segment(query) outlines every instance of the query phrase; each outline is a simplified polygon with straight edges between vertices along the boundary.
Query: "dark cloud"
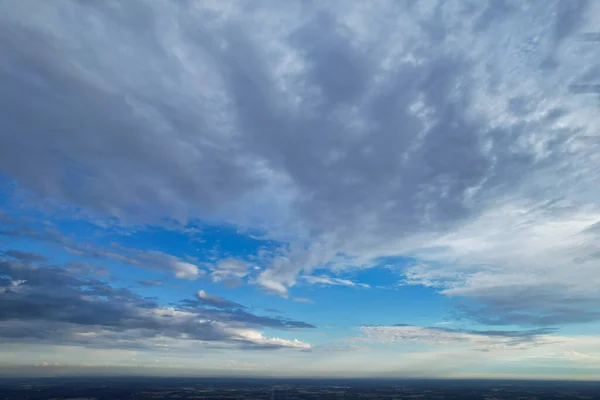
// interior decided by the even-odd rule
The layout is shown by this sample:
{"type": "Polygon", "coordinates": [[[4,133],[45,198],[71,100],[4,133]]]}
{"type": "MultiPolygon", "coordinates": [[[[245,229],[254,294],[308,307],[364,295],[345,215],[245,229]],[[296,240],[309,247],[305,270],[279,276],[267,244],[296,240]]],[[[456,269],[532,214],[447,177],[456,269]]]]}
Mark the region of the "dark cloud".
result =
{"type": "Polygon", "coordinates": [[[142,297],[127,289],[115,287],[95,278],[89,278],[75,275],[67,269],[53,266],[35,266],[27,262],[16,261],[5,258],[0,261],[0,334],[5,340],[22,341],[42,341],[46,343],[84,344],[94,347],[151,347],[151,341],[157,338],[167,338],[215,342],[214,345],[236,345],[244,347],[286,347],[286,342],[257,341],[238,333],[240,329],[259,329],[265,327],[285,329],[314,327],[308,324],[281,318],[261,317],[242,310],[212,309],[200,306],[184,308],[180,307],[171,308],[162,306],[154,299],[142,297]]]}

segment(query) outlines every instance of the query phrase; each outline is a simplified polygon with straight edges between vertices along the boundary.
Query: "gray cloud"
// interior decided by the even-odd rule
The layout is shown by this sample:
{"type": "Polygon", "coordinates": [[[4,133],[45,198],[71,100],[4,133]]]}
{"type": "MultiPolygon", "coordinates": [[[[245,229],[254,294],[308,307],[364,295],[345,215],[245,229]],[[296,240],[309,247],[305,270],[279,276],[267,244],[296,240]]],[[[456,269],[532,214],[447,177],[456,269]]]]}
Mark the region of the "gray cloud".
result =
{"type": "Polygon", "coordinates": [[[504,286],[499,285],[492,288],[482,289],[477,292],[473,291],[467,294],[471,304],[459,300],[457,306],[457,316],[471,318],[488,325],[554,326],[575,323],[584,323],[600,319],[600,312],[597,308],[598,298],[595,294],[583,293],[579,294],[575,293],[566,285],[540,285],[536,287],[529,284],[519,287],[518,283],[504,286]]]}
{"type": "MultiPolygon", "coordinates": [[[[600,119],[579,94],[568,92],[598,67],[600,47],[578,39],[591,29],[600,12],[597,4],[584,1],[505,0],[465,4],[462,0],[434,1],[431,6],[384,0],[375,6],[360,2],[284,2],[209,4],[134,0],[110,3],[65,2],[58,5],[24,0],[2,4],[0,16],[1,84],[0,169],[34,193],[125,220],[155,221],[164,216],[229,222],[266,230],[270,237],[299,242],[260,259],[269,264],[252,282],[285,297],[300,275],[309,275],[317,268],[373,267],[384,256],[416,254],[431,267],[405,270],[410,284],[430,284],[445,294],[487,304],[497,324],[519,320],[518,311],[503,304],[516,293],[502,281],[525,282],[517,291],[543,292],[544,301],[531,302],[521,314],[550,316],[556,323],[568,323],[567,313],[585,321],[598,318],[587,307],[595,284],[593,260],[567,273],[576,258],[596,253],[597,237],[571,238],[600,219],[597,195],[599,162],[596,148],[581,140],[597,137],[600,119]],[[575,302],[557,315],[563,295],[543,291],[561,282],[575,302]],[[479,295],[488,289],[495,297],[479,295]]],[[[188,279],[196,276],[194,267],[161,253],[116,250],[99,255],[142,266],[158,266],[188,279]]],[[[244,265],[233,268],[234,279],[248,276],[244,265]]]]}
{"type": "MultiPolygon", "coordinates": [[[[193,259],[187,260],[154,250],[139,250],[125,247],[115,243],[107,247],[81,243],[73,240],[55,228],[33,224],[18,223],[15,221],[7,224],[5,228],[0,231],[0,236],[17,237],[22,237],[41,241],[57,246],[73,255],[100,261],[110,259],[121,263],[151,270],[171,272],[176,278],[194,280],[204,275],[205,271],[196,266],[193,259]]],[[[86,274],[91,273],[104,275],[108,273],[100,267],[93,267],[83,263],[79,262],[68,265],[71,270],[86,274]]]]}
{"type": "Polygon", "coordinates": [[[260,334],[247,337],[246,330],[267,327],[285,329],[314,327],[309,324],[282,318],[262,317],[243,310],[233,310],[223,307],[218,310],[205,308],[201,305],[168,307],[162,306],[152,299],[142,297],[127,289],[114,287],[97,279],[77,276],[63,268],[51,266],[35,266],[26,262],[5,259],[0,260],[0,334],[4,339],[19,342],[35,341],[54,344],[82,344],[99,347],[151,347],[163,340],[193,340],[210,343],[214,346],[236,346],[244,348],[288,348],[288,341],[264,338],[260,334]]]}
{"type": "MultiPolygon", "coordinates": [[[[446,229],[472,213],[463,202],[468,190],[485,182],[493,187],[503,183],[504,179],[488,180],[493,162],[483,149],[482,126],[467,116],[472,65],[466,53],[443,54],[432,49],[430,41],[411,43],[407,52],[424,59],[419,67],[397,60],[390,70],[382,68],[388,42],[374,48],[352,45],[353,35],[345,29],[347,6],[334,15],[330,10],[275,7],[282,21],[302,18],[285,30],[268,19],[263,34],[281,33],[282,53],[270,57],[259,36],[248,34],[249,24],[260,23],[260,14],[249,13],[247,23],[233,26],[240,14],[226,15],[227,9],[198,9],[187,3],[157,2],[150,6],[133,0],[117,8],[69,3],[62,7],[105,29],[101,33],[73,23],[61,24],[61,17],[45,7],[39,14],[49,32],[30,13],[25,5],[7,7],[1,26],[7,37],[1,45],[11,61],[1,70],[15,95],[5,109],[4,124],[18,128],[20,135],[2,137],[11,152],[2,158],[9,173],[43,194],[56,196],[109,213],[164,212],[168,202],[181,210],[169,209],[169,215],[206,210],[244,198],[256,186],[263,194],[277,174],[290,184],[290,190],[311,194],[292,203],[310,232],[348,234],[369,220],[371,233],[383,235],[401,226],[406,234],[426,228],[446,229]],[[33,174],[18,157],[20,153],[39,153],[38,164],[46,175],[33,174]],[[297,57],[297,65],[289,77],[277,75],[283,56],[297,57]],[[230,124],[231,132],[212,131],[211,110],[230,124]],[[426,121],[410,108],[420,104],[436,116],[426,121]],[[182,45],[189,62],[173,53],[173,44],[182,45]],[[301,98],[299,104],[294,104],[282,84],[301,98]],[[220,25],[213,22],[214,12],[230,19],[220,25]],[[155,31],[163,39],[150,41],[144,30],[155,31]],[[174,23],[162,19],[162,15],[181,15],[174,23]],[[85,43],[88,54],[77,51],[77,43],[85,43]],[[201,79],[203,88],[192,86],[201,79]],[[45,125],[30,125],[43,120],[45,125]]],[[[389,14],[398,16],[410,10],[393,7],[374,12],[373,18],[389,14]]],[[[508,157],[526,159],[508,151],[509,142],[495,144],[508,157]]],[[[449,29],[443,20],[434,20],[443,29],[449,29]]]]}
{"type": "Polygon", "coordinates": [[[223,309],[242,309],[247,308],[240,304],[223,298],[215,295],[210,295],[203,290],[196,293],[198,300],[202,305],[223,309]]]}
{"type": "Polygon", "coordinates": [[[87,263],[76,261],[71,261],[65,265],[65,269],[70,273],[74,275],[93,276],[100,278],[112,278],[112,276],[106,268],[102,266],[98,265],[92,265],[87,263]]]}
{"type": "Polygon", "coordinates": [[[246,306],[217,296],[207,294],[201,290],[197,295],[197,300],[184,300],[179,303],[184,309],[196,312],[202,309],[202,315],[208,318],[235,323],[243,323],[279,329],[292,329],[315,328],[315,326],[304,322],[291,320],[284,318],[278,318],[258,316],[249,312],[246,306]]]}

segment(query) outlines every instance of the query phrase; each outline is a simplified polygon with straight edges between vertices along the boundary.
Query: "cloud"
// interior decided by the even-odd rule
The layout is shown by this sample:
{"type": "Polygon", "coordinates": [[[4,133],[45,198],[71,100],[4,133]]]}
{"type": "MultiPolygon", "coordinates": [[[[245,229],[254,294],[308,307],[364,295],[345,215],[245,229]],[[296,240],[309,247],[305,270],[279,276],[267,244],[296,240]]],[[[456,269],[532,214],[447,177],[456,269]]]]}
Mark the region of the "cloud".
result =
{"type": "Polygon", "coordinates": [[[583,210],[574,212],[560,202],[546,203],[531,207],[500,206],[484,215],[478,220],[442,237],[432,244],[433,249],[426,249],[416,252],[416,256],[427,261],[408,267],[405,272],[405,283],[419,284],[436,288],[442,293],[455,299],[462,313],[483,323],[503,325],[539,325],[545,326],[596,321],[600,316],[593,305],[600,299],[594,287],[600,283],[596,277],[595,233],[592,229],[600,214],[583,210]],[[513,221],[519,219],[519,225],[513,227],[513,221]],[[565,211],[570,215],[567,219],[564,215],[565,211]]]}
{"type": "Polygon", "coordinates": [[[571,361],[582,362],[589,362],[598,363],[600,360],[600,356],[594,354],[590,354],[582,353],[575,351],[568,351],[564,353],[565,357],[571,361]]]}
{"type": "MultiPolygon", "coordinates": [[[[285,297],[300,277],[320,268],[339,269],[374,267],[386,256],[415,255],[424,262],[405,271],[406,283],[426,285],[444,294],[479,304],[468,316],[498,324],[547,325],[598,320],[590,305],[597,302],[597,233],[581,234],[600,220],[597,144],[600,115],[584,96],[570,91],[569,86],[584,84],[598,74],[600,47],[580,37],[594,30],[600,8],[595,2],[518,0],[495,2],[434,1],[416,4],[387,0],[375,3],[342,1],[297,3],[268,1],[256,7],[243,2],[211,3],[130,0],[113,3],[62,2],[58,5],[24,0],[5,6],[0,19],[0,49],[6,61],[0,67],[4,103],[0,104],[0,168],[28,191],[104,215],[131,221],[155,222],[166,216],[184,221],[197,218],[266,230],[268,237],[299,245],[282,245],[252,283],[285,297]],[[538,293],[545,301],[521,302],[520,310],[514,299],[525,293],[538,293]]],[[[146,252],[127,254],[127,260],[173,272],[180,278],[193,279],[202,273],[189,261],[146,252]]]]}
{"type": "Polygon", "coordinates": [[[436,327],[427,327],[408,325],[392,325],[390,326],[366,326],[360,327],[361,337],[355,338],[354,341],[365,343],[405,343],[416,342],[430,345],[447,346],[466,346],[473,349],[484,351],[503,349],[524,349],[554,343],[557,339],[552,337],[553,330],[542,329],[519,331],[488,331],[464,330],[436,327]]]}
{"type": "Polygon", "coordinates": [[[350,280],[325,276],[321,275],[322,276],[301,276],[300,278],[306,281],[311,284],[320,284],[326,286],[330,285],[337,286],[360,287],[367,288],[371,287],[367,284],[354,282],[350,280]]]}
{"type": "MultiPolygon", "coordinates": [[[[109,259],[121,263],[151,270],[171,272],[175,277],[181,279],[194,280],[203,276],[206,272],[195,265],[178,257],[158,251],[150,250],[139,250],[122,246],[117,243],[113,243],[109,246],[96,246],[89,244],[76,242],[55,228],[33,224],[19,223],[14,222],[8,224],[4,230],[0,231],[0,235],[11,237],[22,237],[48,243],[57,246],[73,255],[101,261],[109,259]]],[[[82,274],[85,268],[89,273],[92,269],[99,274],[102,268],[86,266],[83,262],[69,264],[71,269],[79,269],[82,274]]]]}
{"type": "Polygon", "coordinates": [[[239,330],[235,332],[242,337],[246,338],[250,344],[246,346],[246,348],[253,349],[268,349],[289,348],[306,351],[311,349],[310,345],[296,339],[292,340],[288,340],[280,338],[266,338],[259,332],[252,330],[239,330]]]}
{"type": "Polygon", "coordinates": [[[230,301],[221,297],[216,296],[207,294],[204,290],[201,290],[197,293],[197,297],[202,304],[204,305],[221,309],[242,309],[246,308],[246,307],[238,303],[230,301]]]}
{"type": "Polygon", "coordinates": [[[30,262],[46,261],[46,257],[37,253],[28,252],[17,250],[11,249],[0,253],[18,260],[30,262]]]}
{"type": "Polygon", "coordinates": [[[267,267],[259,272],[257,276],[249,281],[249,283],[257,284],[268,292],[276,294],[288,298],[288,288],[296,285],[300,273],[307,274],[312,274],[315,270],[326,266],[335,267],[337,263],[341,263],[345,261],[345,257],[334,254],[331,248],[328,248],[317,243],[307,246],[296,242],[288,244],[271,251],[260,251],[255,258],[256,262],[267,267]]]}
{"type": "Polygon", "coordinates": [[[100,278],[111,278],[112,276],[106,268],[102,266],[98,265],[93,265],[82,262],[76,261],[71,261],[65,265],[65,269],[70,273],[74,275],[93,276],[100,278]]]}
{"type": "Polygon", "coordinates": [[[259,329],[266,327],[285,330],[314,327],[306,323],[283,318],[275,318],[255,315],[239,309],[229,309],[233,303],[221,298],[201,296],[202,304],[194,304],[192,308],[186,303],[174,306],[161,305],[152,299],[142,297],[127,289],[114,287],[100,280],[75,275],[67,269],[53,266],[38,266],[25,262],[5,258],[0,261],[0,334],[5,342],[83,345],[88,347],[113,348],[159,348],[197,342],[206,346],[241,348],[308,348],[306,343],[284,339],[264,337],[259,329]],[[204,308],[203,303],[219,304],[220,309],[204,308]]]}
{"type": "Polygon", "coordinates": [[[171,266],[174,272],[176,278],[184,279],[193,280],[197,278],[202,275],[202,274],[198,267],[188,262],[181,261],[177,260],[178,261],[172,260],[171,266]]]}
{"type": "Polygon", "coordinates": [[[211,277],[213,281],[217,282],[231,280],[242,279],[249,275],[251,271],[252,264],[245,261],[233,258],[223,258],[225,259],[218,260],[215,264],[208,266],[211,270],[211,277]]]}

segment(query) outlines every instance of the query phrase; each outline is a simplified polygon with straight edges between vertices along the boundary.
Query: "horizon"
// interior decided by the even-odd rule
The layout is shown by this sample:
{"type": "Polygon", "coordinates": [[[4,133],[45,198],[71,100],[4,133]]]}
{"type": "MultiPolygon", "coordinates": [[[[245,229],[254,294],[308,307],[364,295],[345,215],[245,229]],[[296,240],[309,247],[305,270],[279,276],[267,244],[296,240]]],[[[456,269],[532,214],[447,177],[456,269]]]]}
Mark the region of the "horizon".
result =
{"type": "Polygon", "coordinates": [[[0,4],[0,160],[0,377],[108,373],[141,376],[201,376],[354,379],[465,379],[600,380],[600,114],[596,98],[600,65],[600,3],[583,0],[439,0],[403,1],[153,0],[77,1],[8,0],[0,4]]]}
{"type": "MultiPolygon", "coordinates": [[[[285,386],[286,384],[320,382],[329,382],[333,384],[340,384],[355,382],[393,383],[398,382],[474,382],[487,383],[504,382],[508,383],[514,382],[551,383],[555,384],[568,383],[587,383],[600,384],[600,380],[596,377],[587,379],[583,378],[577,379],[545,376],[536,378],[526,378],[515,376],[493,377],[423,377],[396,377],[390,376],[384,377],[364,376],[366,377],[356,376],[347,377],[341,376],[322,377],[316,376],[274,376],[252,375],[147,375],[140,374],[100,375],[88,375],[60,374],[58,375],[0,375],[0,380],[9,380],[13,381],[24,380],[66,380],[73,379],[106,381],[115,380],[153,380],[160,379],[168,381],[185,380],[194,380],[199,382],[238,381],[254,381],[275,382],[279,385],[285,386]]],[[[141,369],[151,369],[155,367],[144,367],[141,369]]],[[[114,367],[106,367],[107,370],[114,367]]]]}

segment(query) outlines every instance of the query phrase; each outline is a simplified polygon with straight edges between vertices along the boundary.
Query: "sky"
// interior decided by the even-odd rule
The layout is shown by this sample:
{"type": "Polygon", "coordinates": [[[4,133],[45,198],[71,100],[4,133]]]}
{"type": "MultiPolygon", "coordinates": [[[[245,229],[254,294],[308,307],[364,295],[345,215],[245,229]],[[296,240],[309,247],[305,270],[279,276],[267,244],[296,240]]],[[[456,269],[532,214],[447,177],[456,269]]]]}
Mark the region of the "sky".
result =
{"type": "Polygon", "coordinates": [[[196,0],[56,0],[4,0],[0,6],[0,375],[106,375],[324,377],[495,377],[596,379],[600,378],[600,106],[595,79],[600,71],[600,42],[596,30],[600,15],[600,2],[581,0],[327,0],[196,0]]]}

